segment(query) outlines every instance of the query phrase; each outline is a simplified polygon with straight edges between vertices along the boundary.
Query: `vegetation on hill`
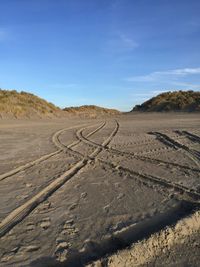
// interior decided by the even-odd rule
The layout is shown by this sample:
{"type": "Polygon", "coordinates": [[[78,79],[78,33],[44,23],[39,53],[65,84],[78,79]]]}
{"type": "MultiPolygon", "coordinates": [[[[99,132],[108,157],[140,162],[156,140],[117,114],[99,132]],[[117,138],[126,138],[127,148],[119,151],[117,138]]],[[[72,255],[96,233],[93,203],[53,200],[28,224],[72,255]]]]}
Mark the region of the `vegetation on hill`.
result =
{"type": "Polygon", "coordinates": [[[121,113],[118,110],[105,108],[93,105],[82,105],[84,106],[76,107],[70,107],[64,108],[64,111],[66,111],[73,114],[80,115],[82,115],[81,114],[85,116],[94,117],[100,115],[116,115],[121,113]]]}
{"type": "Polygon", "coordinates": [[[30,93],[24,92],[18,92],[14,90],[10,91],[11,90],[4,90],[0,89],[0,118],[44,118],[63,117],[77,115],[77,116],[93,118],[104,115],[115,115],[121,113],[118,111],[113,109],[109,109],[96,106],[92,105],[87,105],[79,107],[70,107],[63,110],[48,102],[30,93]]]}
{"type": "Polygon", "coordinates": [[[180,91],[168,92],[157,95],[159,96],[154,97],[140,105],[136,105],[133,109],[132,111],[153,112],[163,112],[176,111],[191,112],[200,111],[200,92],[196,92],[189,90],[191,91],[180,91]]]}
{"type": "Polygon", "coordinates": [[[60,114],[61,110],[57,107],[50,103],[32,94],[24,92],[18,92],[14,90],[10,91],[6,90],[1,90],[0,88],[0,116],[3,117],[13,117],[17,118],[22,117],[52,117],[57,116],[60,114]]]}

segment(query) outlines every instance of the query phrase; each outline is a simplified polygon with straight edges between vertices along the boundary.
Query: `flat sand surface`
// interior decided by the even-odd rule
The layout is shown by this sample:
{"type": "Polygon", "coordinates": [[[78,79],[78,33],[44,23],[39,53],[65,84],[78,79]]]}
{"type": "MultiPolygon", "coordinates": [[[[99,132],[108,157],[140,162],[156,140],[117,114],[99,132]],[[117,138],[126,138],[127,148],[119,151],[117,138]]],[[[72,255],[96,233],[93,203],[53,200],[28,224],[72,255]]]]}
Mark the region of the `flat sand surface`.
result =
{"type": "Polygon", "coordinates": [[[92,119],[70,119],[27,121],[0,121],[0,266],[92,266],[108,266],[112,267],[135,266],[200,266],[200,215],[199,211],[200,191],[200,121],[199,114],[152,114],[126,114],[115,117],[92,119]]]}

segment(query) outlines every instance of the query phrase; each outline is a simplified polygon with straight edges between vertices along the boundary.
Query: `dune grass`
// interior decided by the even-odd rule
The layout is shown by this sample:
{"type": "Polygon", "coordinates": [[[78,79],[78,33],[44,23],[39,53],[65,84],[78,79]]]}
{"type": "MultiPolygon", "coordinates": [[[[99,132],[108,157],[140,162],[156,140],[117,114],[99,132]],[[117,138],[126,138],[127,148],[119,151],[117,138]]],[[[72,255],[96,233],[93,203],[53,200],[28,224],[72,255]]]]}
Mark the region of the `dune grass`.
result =
{"type": "Polygon", "coordinates": [[[51,103],[48,102],[32,94],[24,92],[18,92],[14,90],[11,91],[7,90],[1,90],[0,88],[0,114],[9,114],[15,116],[13,117],[30,116],[35,115],[39,116],[54,115],[60,111],[62,111],[60,109],[51,103]]]}
{"type": "Polygon", "coordinates": [[[200,92],[196,92],[189,90],[191,91],[182,91],[168,92],[157,95],[159,96],[154,97],[140,105],[135,106],[132,111],[154,111],[158,112],[165,111],[176,111],[191,112],[195,112],[200,111],[200,92]]]}

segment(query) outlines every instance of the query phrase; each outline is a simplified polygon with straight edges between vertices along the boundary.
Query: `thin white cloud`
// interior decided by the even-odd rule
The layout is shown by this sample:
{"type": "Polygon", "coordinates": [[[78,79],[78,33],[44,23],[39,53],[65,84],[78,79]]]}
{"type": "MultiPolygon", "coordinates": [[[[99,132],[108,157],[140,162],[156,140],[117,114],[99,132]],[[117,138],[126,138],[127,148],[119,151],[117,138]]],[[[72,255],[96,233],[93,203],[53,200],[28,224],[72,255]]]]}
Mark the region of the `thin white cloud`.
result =
{"type": "Polygon", "coordinates": [[[109,52],[119,53],[124,52],[128,52],[132,51],[140,46],[139,45],[132,37],[131,37],[123,33],[119,32],[117,32],[109,39],[107,43],[107,47],[109,50],[109,52]]]}
{"type": "Polygon", "coordinates": [[[130,49],[134,49],[138,47],[139,45],[136,41],[129,37],[121,33],[120,32],[119,37],[121,41],[123,46],[130,49]]]}
{"type": "Polygon", "coordinates": [[[177,69],[165,71],[158,71],[150,73],[150,74],[138,76],[133,76],[125,79],[126,81],[145,82],[162,81],[166,79],[167,78],[173,79],[177,79],[181,77],[184,77],[189,75],[200,74],[200,68],[184,68],[182,69],[177,69]]]}
{"type": "Polygon", "coordinates": [[[183,87],[187,87],[189,89],[196,89],[200,90],[200,84],[195,84],[184,82],[173,82],[172,84],[183,87]]]}
{"type": "Polygon", "coordinates": [[[144,99],[158,95],[162,93],[164,93],[172,90],[167,90],[167,89],[165,90],[154,90],[146,92],[136,93],[131,94],[131,98],[138,99],[144,99]]]}
{"type": "Polygon", "coordinates": [[[155,90],[151,91],[151,95],[156,95],[160,94],[171,91],[172,90],[167,89],[165,90],[155,90]]]}
{"type": "Polygon", "coordinates": [[[0,42],[2,42],[6,40],[7,38],[7,33],[4,29],[0,29],[0,42]]]}

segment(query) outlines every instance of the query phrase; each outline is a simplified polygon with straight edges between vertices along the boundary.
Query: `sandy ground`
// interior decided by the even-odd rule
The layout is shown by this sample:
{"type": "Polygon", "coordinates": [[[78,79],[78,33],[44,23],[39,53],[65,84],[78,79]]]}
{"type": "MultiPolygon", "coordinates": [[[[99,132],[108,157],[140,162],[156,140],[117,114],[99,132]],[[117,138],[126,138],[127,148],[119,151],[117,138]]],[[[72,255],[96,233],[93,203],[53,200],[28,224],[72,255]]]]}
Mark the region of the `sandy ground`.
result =
{"type": "Polygon", "coordinates": [[[200,120],[198,114],[144,114],[130,115],[126,114],[115,118],[99,119],[79,119],[35,121],[0,121],[0,266],[108,266],[112,267],[116,266],[200,266],[200,216],[199,211],[200,189],[200,120]]]}

